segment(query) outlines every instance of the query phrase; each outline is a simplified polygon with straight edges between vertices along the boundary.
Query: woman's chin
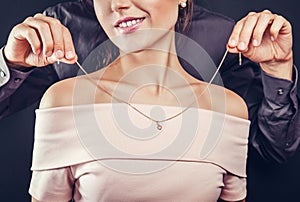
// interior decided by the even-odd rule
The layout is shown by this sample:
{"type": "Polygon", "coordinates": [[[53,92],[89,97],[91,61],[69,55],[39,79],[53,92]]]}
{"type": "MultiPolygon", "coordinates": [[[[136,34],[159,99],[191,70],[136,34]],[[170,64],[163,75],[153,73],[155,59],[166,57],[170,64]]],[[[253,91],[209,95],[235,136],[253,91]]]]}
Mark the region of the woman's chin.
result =
{"type": "Polygon", "coordinates": [[[155,45],[156,43],[162,39],[164,35],[169,32],[169,30],[155,29],[141,29],[143,30],[138,30],[134,32],[123,34],[121,34],[115,37],[111,38],[112,42],[124,53],[126,54],[130,53],[139,52],[143,50],[151,49],[155,49],[160,48],[155,45]]]}

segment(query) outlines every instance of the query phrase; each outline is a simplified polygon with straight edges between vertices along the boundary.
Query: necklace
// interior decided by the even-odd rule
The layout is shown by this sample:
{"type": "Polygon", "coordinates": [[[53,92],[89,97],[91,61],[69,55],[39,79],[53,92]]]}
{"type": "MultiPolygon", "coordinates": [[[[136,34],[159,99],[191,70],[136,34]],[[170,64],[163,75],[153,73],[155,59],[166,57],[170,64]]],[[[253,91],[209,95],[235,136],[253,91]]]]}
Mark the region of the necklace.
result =
{"type": "MultiPolygon", "coordinates": [[[[171,116],[165,119],[159,120],[157,120],[153,118],[141,111],[130,103],[124,100],[113,95],[108,91],[104,88],[96,83],[89,75],[86,71],[78,61],[76,61],[76,63],[77,65],[95,86],[103,91],[107,94],[114,99],[118,101],[126,104],[134,110],[143,116],[157,124],[156,125],[158,130],[162,130],[162,124],[160,123],[163,123],[175,118],[182,114],[189,109],[193,105],[195,101],[194,101],[178,113],[171,116]]],[[[201,96],[208,88],[209,87],[219,71],[228,53],[228,49],[227,48],[216,70],[210,80],[206,86],[206,87],[201,93],[199,96],[201,96]]],[[[241,53],[239,53],[239,63],[241,66],[241,53]]]]}

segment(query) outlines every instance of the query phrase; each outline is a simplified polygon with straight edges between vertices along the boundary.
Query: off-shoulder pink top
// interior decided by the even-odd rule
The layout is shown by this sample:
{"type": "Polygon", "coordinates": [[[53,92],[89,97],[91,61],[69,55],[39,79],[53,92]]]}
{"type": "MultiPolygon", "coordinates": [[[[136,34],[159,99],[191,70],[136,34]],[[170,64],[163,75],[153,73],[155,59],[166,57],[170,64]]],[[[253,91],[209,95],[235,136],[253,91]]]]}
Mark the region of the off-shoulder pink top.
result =
{"type": "MultiPolygon", "coordinates": [[[[191,108],[180,115],[162,123],[162,129],[158,131],[156,123],[124,104],[114,104],[97,104],[70,106],[36,110],[36,117],[35,138],[32,163],[32,177],[29,192],[34,198],[44,202],[53,202],[68,201],[72,198],[77,202],[120,201],[124,202],[151,201],[170,201],[174,202],[185,201],[213,202],[221,198],[228,201],[237,201],[246,197],[246,165],[248,137],[250,121],[225,114],[197,108],[191,108]]],[[[181,112],[184,108],[179,107],[136,104],[139,110],[157,120],[167,118],[181,112]]]]}

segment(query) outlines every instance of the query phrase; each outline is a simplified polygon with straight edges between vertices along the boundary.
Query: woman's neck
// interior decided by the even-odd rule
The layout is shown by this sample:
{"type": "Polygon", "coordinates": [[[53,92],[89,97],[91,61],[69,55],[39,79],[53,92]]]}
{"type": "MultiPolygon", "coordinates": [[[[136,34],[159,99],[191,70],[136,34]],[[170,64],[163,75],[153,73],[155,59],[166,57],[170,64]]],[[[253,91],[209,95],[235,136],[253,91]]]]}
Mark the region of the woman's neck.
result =
{"type": "Polygon", "coordinates": [[[121,51],[120,56],[116,63],[115,67],[122,71],[122,75],[126,75],[130,72],[132,73],[133,71],[140,72],[139,74],[143,74],[143,68],[145,71],[143,77],[146,75],[148,77],[148,81],[151,77],[153,83],[161,86],[165,86],[165,81],[168,76],[171,76],[170,72],[176,72],[181,73],[184,71],[179,62],[176,51],[175,40],[175,33],[171,32],[166,34],[162,39],[153,44],[149,47],[142,50],[129,53],[125,53],[121,51]],[[147,73],[150,67],[151,74],[147,73]]]}

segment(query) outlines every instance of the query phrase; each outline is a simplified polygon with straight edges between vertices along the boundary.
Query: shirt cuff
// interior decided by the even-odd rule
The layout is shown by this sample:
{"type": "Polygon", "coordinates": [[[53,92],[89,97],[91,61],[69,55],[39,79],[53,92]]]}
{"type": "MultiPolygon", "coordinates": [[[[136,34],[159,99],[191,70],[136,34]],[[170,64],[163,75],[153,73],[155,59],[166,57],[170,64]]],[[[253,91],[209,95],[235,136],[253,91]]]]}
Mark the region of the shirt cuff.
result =
{"type": "Polygon", "coordinates": [[[4,54],[4,48],[3,46],[0,50],[0,87],[4,86],[5,84],[10,86],[10,88],[15,89],[19,87],[22,83],[35,68],[36,67],[24,67],[16,65],[16,66],[9,65],[6,61],[4,54]]]}
{"type": "Polygon", "coordinates": [[[294,92],[297,87],[298,77],[298,72],[296,67],[295,66],[293,67],[294,73],[293,81],[288,80],[274,77],[267,74],[266,72],[262,71],[262,80],[265,98],[273,103],[275,103],[279,105],[283,105],[291,103],[291,93],[294,92]]]}
{"type": "Polygon", "coordinates": [[[10,74],[9,69],[4,58],[4,48],[3,46],[0,50],[0,87],[1,87],[6,84],[9,80],[10,78],[10,74]]]}

